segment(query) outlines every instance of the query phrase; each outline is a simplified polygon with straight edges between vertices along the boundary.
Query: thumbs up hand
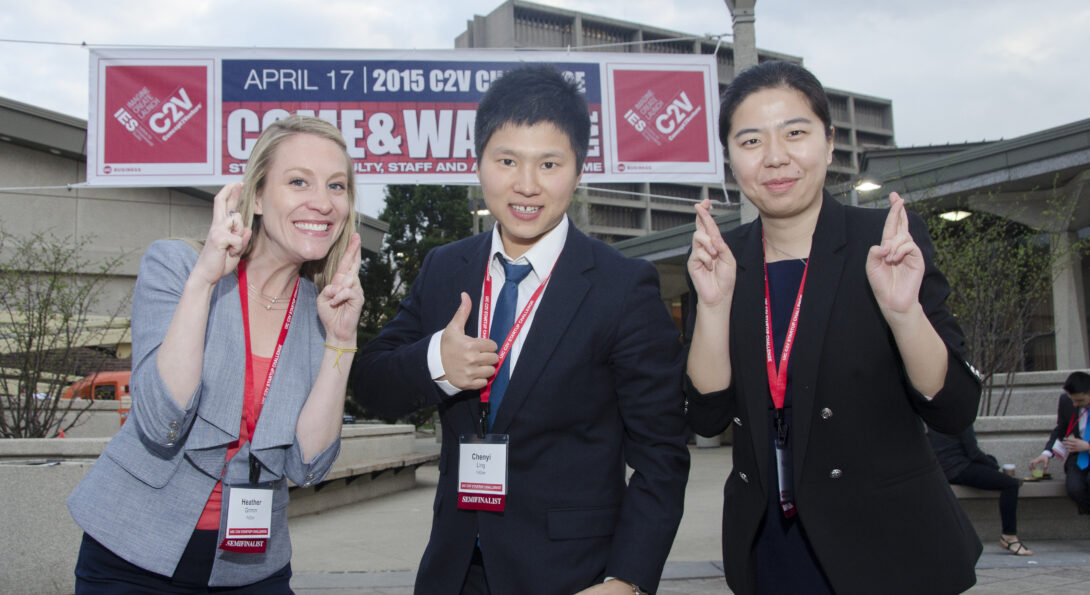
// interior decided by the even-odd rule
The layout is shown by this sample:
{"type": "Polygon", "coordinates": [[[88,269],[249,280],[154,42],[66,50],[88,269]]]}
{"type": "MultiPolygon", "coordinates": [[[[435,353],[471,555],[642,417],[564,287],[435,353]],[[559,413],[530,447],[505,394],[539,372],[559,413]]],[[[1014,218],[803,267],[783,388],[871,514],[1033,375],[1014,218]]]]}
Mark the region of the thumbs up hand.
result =
{"type": "Polygon", "coordinates": [[[462,292],[460,305],[450,322],[443,331],[440,341],[440,352],[445,375],[438,379],[447,381],[460,390],[481,389],[487,384],[487,380],[495,373],[495,367],[498,360],[496,343],[488,338],[476,338],[466,335],[464,329],[472,308],[472,302],[468,294],[462,292]]]}

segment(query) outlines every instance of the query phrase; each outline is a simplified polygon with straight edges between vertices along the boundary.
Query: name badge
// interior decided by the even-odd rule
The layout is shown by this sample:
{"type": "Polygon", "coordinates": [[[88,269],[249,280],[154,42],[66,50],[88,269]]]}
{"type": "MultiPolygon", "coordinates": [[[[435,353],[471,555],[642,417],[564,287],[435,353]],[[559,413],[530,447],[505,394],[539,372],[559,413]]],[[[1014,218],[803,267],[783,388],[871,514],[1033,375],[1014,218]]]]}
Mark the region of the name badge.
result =
{"type": "Polygon", "coordinates": [[[460,509],[502,512],[504,509],[507,490],[507,481],[509,436],[505,434],[488,434],[482,438],[472,434],[460,436],[458,480],[459,480],[458,505],[460,509]]]}
{"type": "Polygon", "coordinates": [[[227,522],[224,539],[219,548],[223,550],[239,553],[264,553],[271,533],[271,518],[273,490],[246,486],[224,486],[224,501],[228,503],[227,522]]]}
{"type": "Polygon", "coordinates": [[[780,505],[785,518],[792,518],[797,512],[793,500],[793,475],[791,461],[786,451],[787,445],[782,445],[777,441],[775,445],[777,468],[777,476],[780,493],[780,505]]]}

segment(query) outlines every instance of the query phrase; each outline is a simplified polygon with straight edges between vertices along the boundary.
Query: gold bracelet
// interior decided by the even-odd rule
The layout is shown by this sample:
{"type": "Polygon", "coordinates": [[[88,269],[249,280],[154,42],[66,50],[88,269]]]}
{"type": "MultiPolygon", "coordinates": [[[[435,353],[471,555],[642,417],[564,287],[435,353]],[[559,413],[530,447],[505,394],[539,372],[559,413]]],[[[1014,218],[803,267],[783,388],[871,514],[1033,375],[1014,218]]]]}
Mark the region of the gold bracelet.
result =
{"type": "Polygon", "coordinates": [[[334,367],[340,372],[339,364],[341,357],[344,353],[354,353],[359,350],[356,348],[343,348],[324,343],[325,348],[333,350],[337,352],[337,357],[334,363],[334,367]]]}

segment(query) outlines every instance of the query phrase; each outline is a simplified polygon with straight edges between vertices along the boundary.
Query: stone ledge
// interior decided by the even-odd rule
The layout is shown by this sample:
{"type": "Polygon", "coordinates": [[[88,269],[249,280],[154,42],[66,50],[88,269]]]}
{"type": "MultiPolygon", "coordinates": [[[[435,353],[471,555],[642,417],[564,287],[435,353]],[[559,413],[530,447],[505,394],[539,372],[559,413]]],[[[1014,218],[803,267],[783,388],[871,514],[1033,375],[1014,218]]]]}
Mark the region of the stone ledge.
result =
{"type": "MultiPolygon", "coordinates": [[[[0,516],[0,533],[23,546],[0,557],[0,593],[18,595],[60,594],[71,593],[72,575],[82,533],[69,516],[64,501],[104,449],[110,438],[98,438],[26,439],[0,439],[0,485],[4,485],[5,511],[0,516]]],[[[308,488],[292,487],[288,511],[289,517],[318,512],[414,487],[417,467],[439,458],[439,445],[432,443],[420,450],[412,425],[382,426],[375,424],[353,424],[342,428],[342,452],[329,476],[319,484],[308,488]]]]}
{"type": "MultiPolygon", "coordinates": [[[[400,456],[370,461],[364,464],[342,465],[335,463],[333,468],[318,486],[320,491],[321,485],[335,480],[370,474],[373,478],[388,470],[410,467],[414,468],[426,463],[438,460],[439,452],[415,452],[400,456]]],[[[289,487],[293,490],[300,487],[289,480],[289,487]]]]}
{"type": "Polygon", "coordinates": [[[16,438],[0,440],[0,462],[16,462],[22,460],[34,460],[38,461],[59,459],[68,460],[95,460],[102,453],[110,439],[108,436],[101,438],[16,438]]]}
{"type": "Polygon", "coordinates": [[[1043,433],[1046,440],[1049,432],[1056,426],[1056,414],[1047,415],[1018,415],[996,416],[978,416],[973,425],[977,435],[994,433],[1023,432],[1043,433]]]}
{"type": "MultiPolygon", "coordinates": [[[[1083,539],[1090,531],[1090,518],[1078,515],[1075,503],[1067,496],[1064,479],[1060,478],[1035,482],[1024,482],[1020,488],[1017,513],[1018,535],[1022,540],[1083,539]]],[[[986,542],[998,538],[1002,529],[998,506],[999,491],[985,490],[958,485],[950,486],[981,540],[986,542]]]]}
{"type": "MultiPolygon", "coordinates": [[[[1033,482],[1023,482],[1019,491],[1019,499],[1036,498],[1067,497],[1064,479],[1052,479],[1033,482]]],[[[962,485],[952,484],[951,487],[955,495],[959,500],[968,499],[998,499],[1000,492],[996,490],[986,490],[962,485]]]]}

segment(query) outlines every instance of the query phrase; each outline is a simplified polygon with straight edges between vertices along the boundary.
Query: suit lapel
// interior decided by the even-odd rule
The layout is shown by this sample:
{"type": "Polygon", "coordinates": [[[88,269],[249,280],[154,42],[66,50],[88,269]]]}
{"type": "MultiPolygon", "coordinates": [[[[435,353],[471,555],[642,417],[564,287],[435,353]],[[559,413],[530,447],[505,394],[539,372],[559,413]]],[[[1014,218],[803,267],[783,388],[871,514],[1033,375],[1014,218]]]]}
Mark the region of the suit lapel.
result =
{"type": "MultiPolygon", "coordinates": [[[[228,275],[218,285],[211,301],[216,305],[209,319],[203,366],[207,372],[201,374],[211,380],[214,385],[204,385],[198,412],[200,417],[220,430],[224,438],[237,439],[242,407],[242,398],[216,398],[221,394],[242,395],[245,379],[245,342],[236,275],[228,275]]],[[[196,444],[191,440],[187,440],[187,447],[191,449],[222,445],[222,442],[210,444],[196,444]]]]}
{"type": "Polygon", "coordinates": [[[826,194],[823,201],[812,242],[802,306],[800,311],[797,338],[791,353],[793,451],[795,484],[800,482],[816,397],[816,388],[824,339],[844,267],[846,238],[845,208],[826,194]]]}
{"type": "Polygon", "coordinates": [[[767,412],[771,398],[768,387],[764,346],[763,341],[746,339],[765,337],[764,318],[764,283],[763,250],[761,239],[761,224],[759,220],[750,225],[743,237],[739,252],[736,256],[738,268],[731,322],[733,328],[732,336],[741,337],[742,341],[732,341],[732,372],[736,386],[736,394],[745,398],[741,405],[744,419],[748,420],[760,478],[759,484],[764,490],[769,474],[767,455],[769,444],[767,412]]]}
{"type": "MultiPolygon", "coordinates": [[[[476,337],[480,334],[479,317],[485,270],[490,263],[490,255],[492,232],[479,234],[463,253],[459,269],[453,272],[452,278],[457,284],[457,292],[466,292],[474,303],[465,326],[466,336],[476,337]]],[[[479,408],[479,391],[471,391],[475,397],[460,400],[452,408],[451,414],[463,419],[469,428],[476,428],[479,408]]],[[[452,310],[448,316],[454,315],[452,310]]]]}
{"type": "Polygon", "coordinates": [[[589,239],[571,225],[565,244],[542,296],[507,389],[495,420],[493,431],[497,433],[505,433],[544,369],[579,308],[592,283],[584,274],[595,266],[589,239]]]}
{"type": "Polygon", "coordinates": [[[221,449],[238,438],[245,373],[245,344],[236,275],[228,275],[218,283],[211,299],[213,306],[207,324],[201,393],[197,414],[205,423],[194,422],[185,443],[186,455],[196,465],[214,478],[222,472],[224,461],[221,449]]]}
{"type": "MultiPolygon", "coordinates": [[[[315,376],[313,363],[321,361],[321,353],[314,354],[310,338],[318,335],[316,308],[317,294],[310,283],[301,283],[298,294],[297,303],[280,358],[274,371],[268,395],[261,409],[254,435],[251,439],[252,450],[257,451],[293,444],[295,437],[295,424],[290,421],[296,419],[311,390],[315,376]]],[[[257,393],[256,398],[260,399],[261,395],[257,393]]]]}

